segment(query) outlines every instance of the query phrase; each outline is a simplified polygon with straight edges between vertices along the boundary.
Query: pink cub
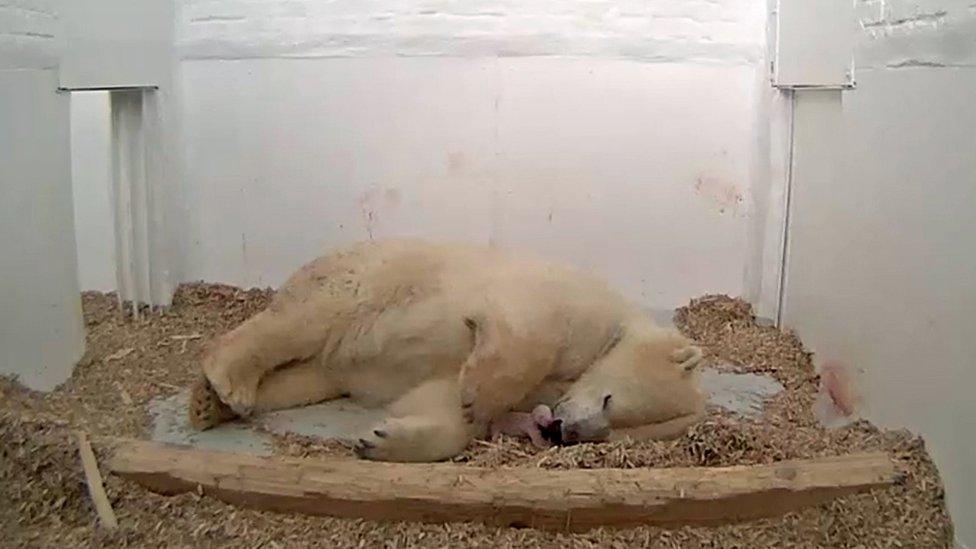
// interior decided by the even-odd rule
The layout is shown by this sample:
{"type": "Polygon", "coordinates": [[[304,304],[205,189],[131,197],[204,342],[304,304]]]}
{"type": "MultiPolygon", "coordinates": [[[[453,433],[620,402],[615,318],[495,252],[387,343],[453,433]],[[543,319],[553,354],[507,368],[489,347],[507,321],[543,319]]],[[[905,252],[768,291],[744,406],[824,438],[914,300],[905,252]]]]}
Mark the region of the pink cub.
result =
{"type": "Polygon", "coordinates": [[[491,438],[495,439],[501,434],[516,437],[528,436],[535,447],[544,449],[550,447],[552,443],[543,435],[554,422],[552,412],[548,406],[539,404],[531,413],[519,412],[510,412],[491,422],[490,429],[491,438]]]}

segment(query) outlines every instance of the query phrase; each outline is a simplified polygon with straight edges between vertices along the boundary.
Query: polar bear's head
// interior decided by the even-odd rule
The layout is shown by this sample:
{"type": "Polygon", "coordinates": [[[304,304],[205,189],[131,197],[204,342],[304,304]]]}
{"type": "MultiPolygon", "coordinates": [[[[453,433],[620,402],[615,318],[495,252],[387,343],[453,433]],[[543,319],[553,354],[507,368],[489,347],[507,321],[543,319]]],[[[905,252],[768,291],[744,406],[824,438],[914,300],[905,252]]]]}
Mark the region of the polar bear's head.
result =
{"type": "Polygon", "coordinates": [[[560,422],[563,443],[606,440],[612,429],[639,426],[663,422],[695,412],[701,408],[703,401],[695,371],[702,358],[701,350],[675,330],[666,330],[651,326],[638,325],[619,329],[608,343],[600,358],[576,381],[556,404],[553,411],[554,420],[560,422]]]}

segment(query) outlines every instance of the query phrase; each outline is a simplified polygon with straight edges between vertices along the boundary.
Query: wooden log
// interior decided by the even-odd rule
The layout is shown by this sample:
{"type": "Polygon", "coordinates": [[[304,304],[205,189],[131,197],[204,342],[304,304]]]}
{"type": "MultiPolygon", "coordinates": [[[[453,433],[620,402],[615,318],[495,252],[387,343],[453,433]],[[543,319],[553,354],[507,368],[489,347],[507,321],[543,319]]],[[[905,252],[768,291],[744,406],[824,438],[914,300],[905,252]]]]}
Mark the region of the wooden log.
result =
{"type": "Polygon", "coordinates": [[[162,494],[174,494],[197,490],[227,503],[265,510],[376,520],[436,522],[475,521],[495,525],[578,531],[600,526],[621,527],[641,525],[707,525],[778,515],[845,495],[891,485],[902,475],[886,453],[869,453],[755,466],[700,468],[558,470],[530,468],[489,469],[450,464],[396,464],[340,458],[301,459],[222,453],[150,442],[117,439],[109,442],[115,448],[107,464],[112,472],[162,494]]]}

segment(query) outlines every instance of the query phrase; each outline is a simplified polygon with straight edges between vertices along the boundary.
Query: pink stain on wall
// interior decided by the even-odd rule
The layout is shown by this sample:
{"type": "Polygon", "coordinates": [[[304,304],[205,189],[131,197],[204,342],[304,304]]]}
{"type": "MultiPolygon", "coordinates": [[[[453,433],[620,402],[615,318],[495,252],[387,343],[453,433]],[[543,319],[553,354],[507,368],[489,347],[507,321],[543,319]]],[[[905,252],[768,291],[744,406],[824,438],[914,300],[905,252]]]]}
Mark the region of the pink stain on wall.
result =
{"type": "Polygon", "coordinates": [[[697,177],[694,187],[694,192],[705,199],[718,209],[719,214],[730,214],[736,217],[744,214],[744,197],[737,184],[724,180],[726,179],[710,176],[702,175],[697,177]]]}
{"type": "Polygon", "coordinates": [[[820,380],[819,393],[814,406],[814,411],[821,423],[829,427],[843,425],[855,419],[861,403],[861,397],[857,389],[853,372],[849,366],[835,360],[825,360],[820,367],[820,380]]]}
{"type": "Polygon", "coordinates": [[[450,176],[459,176],[465,172],[467,168],[468,161],[465,154],[463,152],[456,151],[447,153],[446,165],[447,171],[450,176]]]}
{"type": "Polygon", "coordinates": [[[821,384],[830,396],[834,404],[846,415],[852,415],[856,409],[857,403],[857,398],[851,377],[845,367],[837,362],[830,361],[824,364],[821,375],[821,384]]]}

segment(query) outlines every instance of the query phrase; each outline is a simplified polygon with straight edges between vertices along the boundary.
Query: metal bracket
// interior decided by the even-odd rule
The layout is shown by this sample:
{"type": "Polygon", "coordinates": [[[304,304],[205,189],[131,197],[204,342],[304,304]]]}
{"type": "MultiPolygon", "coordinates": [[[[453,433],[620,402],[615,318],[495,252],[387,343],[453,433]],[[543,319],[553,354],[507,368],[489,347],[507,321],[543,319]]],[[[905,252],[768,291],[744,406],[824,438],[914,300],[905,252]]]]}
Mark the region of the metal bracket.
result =
{"type": "Polygon", "coordinates": [[[65,87],[59,86],[56,91],[62,93],[96,91],[121,92],[130,91],[146,91],[144,90],[156,91],[160,88],[156,85],[148,85],[146,86],[120,86],[98,87],[65,87]]]}

